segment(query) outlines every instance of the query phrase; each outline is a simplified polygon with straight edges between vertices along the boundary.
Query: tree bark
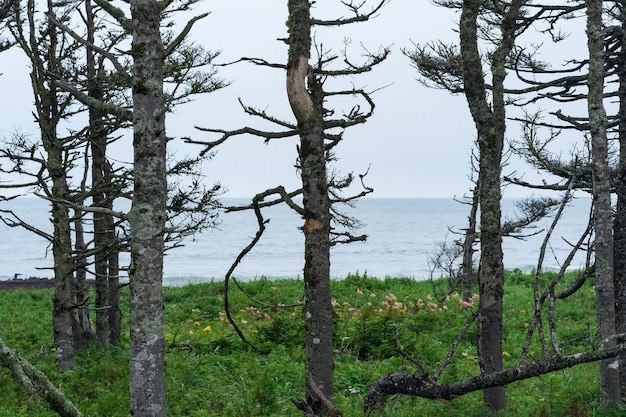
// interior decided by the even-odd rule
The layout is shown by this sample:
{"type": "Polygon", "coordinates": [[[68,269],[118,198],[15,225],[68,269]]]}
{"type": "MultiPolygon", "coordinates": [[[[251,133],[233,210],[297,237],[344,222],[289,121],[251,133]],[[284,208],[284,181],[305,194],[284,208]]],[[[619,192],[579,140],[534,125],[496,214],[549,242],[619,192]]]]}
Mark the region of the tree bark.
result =
{"type": "MultiPolygon", "coordinates": [[[[107,214],[102,213],[93,213],[94,248],[102,250],[95,254],[94,264],[95,284],[95,299],[96,311],[95,315],[96,333],[96,338],[99,345],[106,346],[110,343],[109,314],[111,308],[107,308],[109,303],[108,258],[109,245],[107,240],[108,232],[107,214]]],[[[91,163],[92,197],[92,202],[94,206],[109,208],[105,196],[105,175],[107,139],[102,120],[106,115],[93,106],[89,110],[89,130],[88,134],[92,157],[91,163]]],[[[88,95],[97,100],[103,100],[102,80],[98,76],[95,52],[91,46],[86,47],[86,69],[88,81],[88,95]]],[[[95,18],[91,0],[87,0],[85,4],[85,12],[87,31],[87,41],[91,44],[95,44],[95,18]]]]}
{"type": "MultiPolygon", "coordinates": [[[[614,189],[617,197],[617,205],[613,229],[614,248],[613,246],[614,272],[615,301],[616,329],[617,333],[626,333],[626,16],[622,14],[621,50],[618,55],[617,64],[617,73],[619,81],[619,90],[617,94],[619,100],[618,121],[619,163],[614,189]]],[[[620,358],[620,398],[622,402],[626,402],[626,355],[622,354],[620,358]]],[[[626,12],[622,8],[622,13],[626,12]]]]}
{"type": "Polygon", "coordinates": [[[131,50],[134,61],[133,80],[134,188],[132,207],[129,216],[131,231],[130,304],[130,389],[131,415],[135,417],[164,417],[166,413],[164,373],[164,347],[162,279],[167,190],[166,171],[165,103],[163,88],[163,70],[165,55],[160,33],[161,15],[165,3],[141,0],[130,0],[130,6],[132,17],[133,35],[131,50]]]}
{"type": "MultiPolygon", "coordinates": [[[[596,312],[596,318],[598,329],[598,337],[601,341],[610,340],[616,331],[615,300],[615,291],[613,277],[613,240],[612,233],[613,227],[611,203],[610,170],[608,163],[608,145],[606,129],[607,118],[603,103],[604,79],[604,52],[602,18],[602,0],[587,0],[587,31],[589,55],[588,99],[589,124],[592,144],[593,190],[595,238],[596,312]]],[[[620,401],[619,368],[615,366],[615,359],[608,358],[600,362],[600,392],[602,405],[610,407],[620,401]]]]}
{"type": "Polygon", "coordinates": [[[24,386],[28,394],[32,396],[37,395],[41,397],[50,407],[62,417],[82,417],[82,415],[57,387],[53,385],[45,375],[30,363],[22,358],[17,352],[7,347],[0,338],[0,363],[10,370],[14,380],[24,386]]]}
{"type": "Polygon", "coordinates": [[[463,244],[462,275],[462,296],[464,301],[469,302],[473,294],[472,288],[474,273],[474,245],[477,238],[476,225],[477,213],[479,205],[479,194],[478,189],[474,189],[472,193],[472,200],[470,212],[468,219],[468,227],[465,233],[463,244]]]}
{"type": "MultiPolygon", "coordinates": [[[[309,62],[311,43],[310,1],[306,0],[289,0],[288,5],[289,53],[287,69],[287,94],[293,112],[297,120],[300,139],[299,154],[299,163],[303,188],[304,225],[302,229],[305,237],[304,298],[305,350],[305,368],[308,375],[323,394],[329,399],[333,394],[333,375],[334,363],[332,345],[332,312],[330,282],[330,203],[327,177],[322,104],[324,95],[321,81],[310,72],[309,62]]],[[[316,413],[323,412],[323,402],[307,383],[307,399],[316,413]]]]}
{"type": "MultiPolygon", "coordinates": [[[[502,36],[492,56],[491,64],[492,80],[492,109],[487,101],[487,97],[481,57],[478,47],[478,19],[482,0],[463,0],[460,24],[460,47],[463,64],[463,78],[465,95],[477,130],[479,151],[479,183],[481,260],[479,274],[479,314],[477,322],[478,356],[482,372],[487,374],[502,371],[502,306],[504,275],[501,228],[501,161],[504,143],[505,123],[505,111],[503,82],[506,76],[505,62],[514,44],[516,21],[521,5],[519,0],[512,1],[502,19],[501,28],[502,36]]],[[[501,386],[484,389],[484,402],[495,409],[504,409],[506,405],[505,388],[501,386]]]]}
{"type": "MultiPolygon", "coordinates": [[[[86,349],[95,339],[95,333],[91,323],[89,311],[87,304],[89,300],[89,290],[87,284],[87,258],[83,256],[87,248],[87,245],[84,238],[83,215],[82,210],[74,209],[75,245],[77,259],[76,264],[74,287],[72,291],[74,307],[72,311],[73,321],[73,325],[74,345],[76,350],[86,349]]],[[[85,193],[85,181],[83,181],[80,192],[85,193]]],[[[83,205],[83,200],[77,203],[83,205]]]]}
{"type": "MultiPolygon", "coordinates": [[[[73,275],[74,268],[69,211],[67,206],[53,201],[66,199],[69,193],[66,168],[64,161],[65,150],[64,143],[57,137],[57,128],[60,116],[60,108],[57,89],[54,80],[50,78],[49,73],[59,73],[60,67],[56,53],[58,38],[57,27],[49,23],[47,33],[49,44],[45,64],[39,55],[32,57],[33,67],[31,78],[36,96],[38,121],[40,128],[42,143],[47,155],[47,170],[52,182],[51,191],[52,205],[54,278],[53,327],[57,369],[61,373],[73,369],[75,365],[72,327],[72,310],[75,306],[72,292],[74,288],[73,275]]],[[[55,6],[48,0],[48,11],[53,15],[55,6]]],[[[34,51],[39,50],[39,45],[33,44],[29,50],[34,51]]],[[[29,11],[29,19],[34,19],[34,8],[29,11]]],[[[32,37],[30,41],[37,42],[32,37]]]]}

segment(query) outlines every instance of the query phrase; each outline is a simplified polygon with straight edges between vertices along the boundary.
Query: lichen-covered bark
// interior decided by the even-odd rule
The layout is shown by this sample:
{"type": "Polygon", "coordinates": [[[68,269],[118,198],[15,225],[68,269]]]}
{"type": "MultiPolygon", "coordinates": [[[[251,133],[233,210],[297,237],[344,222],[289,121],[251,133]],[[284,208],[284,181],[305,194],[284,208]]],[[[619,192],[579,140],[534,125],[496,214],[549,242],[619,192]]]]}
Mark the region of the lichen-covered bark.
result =
{"type": "Polygon", "coordinates": [[[9,369],[14,380],[22,385],[30,396],[40,396],[60,417],[83,417],[79,411],[49,379],[40,371],[34,367],[31,363],[20,357],[18,353],[5,345],[2,339],[0,339],[0,364],[9,369]]]}
{"type": "MultiPolygon", "coordinates": [[[[626,16],[622,16],[621,49],[618,56],[617,71],[619,82],[618,96],[619,100],[618,122],[619,162],[617,178],[614,185],[617,201],[617,208],[615,216],[613,229],[614,245],[614,266],[613,277],[615,289],[616,327],[617,333],[626,333],[626,16]]],[[[626,400],[626,355],[621,355],[620,360],[620,389],[622,402],[626,400]]]]}
{"type": "MultiPolygon", "coordinates": [[[[502,36],[492,55],[491,67],[492,77],[492,108],[488,103],[480,53],[478,47],[478,18],[482,0],[463,0],[460,24],[460,48],[463,61],[463,78],[465,95],[477,130],[479,151],[479,189],[481,260],[479,274],[479,313],[477,324],[479,362],[483,373],[487,374],[502,371],[502,323],[504,280],[501,227],[501,162],[504,143],[505,125],[505,112],[503,83],[506,76],[505,61],[513,46],[515,34],[515,24],[521,5],[519,0],[512,1],[502,19],[501,28],[502,36]]],[[[496,409],[504,409],[506,405],[505,389],[502,385],[485,389],[483,393],[485,403],[496,409]]]]}
{"type": "MultiPolygon", "coordinates": [[[[596,313],[599,340],[604,341],[614,335],[616,330],[615,313],[615,295],[613,277],[613,242],[612,231],[613,227],[611,203],[610,170],[608,163],[608,144],[606,130],[607,118],[603,103],[604,65],[604,52],[602,22],[602,0],[587,0],[587,31],[589,55],[588,96],[588,108],[592,150],[594,218],[595,241],[596,313]]],[[[619,375],[619,367],[615,367],[616,359],[606,359],[600,362],[600,391],[602,405],[611,406],[620,400],[619,375]]],[[[611,342],[606,342],[610,346],[611,342]]]]}
{"type": "MultiPolygon", "coordinates": [[[[308,375],[325,396],[329,398],[333,395],[332,379],[334,364],[332,346],[332,312],[330,282],[330,204],[323,133],[322,84],[310,73],[309,64],[311,27],[310,18],[310,4],[308,0],[290,0],[288,4],[289,54],[287,69],[287,94],[293,112],[297,120],[300,139],[299,160],[303,189],[303,202],[305,222],[302,229],[305,236],[304,297],[305,348],[306,352],[305,367],[308,375]]],[[[317,412],[321,412],[322,405],[314,391],[307,387],[307,398],[317,412]]]]}
{"type": "Polygon", "coordinates": [[[152,0],[134,0],[130,1],[133,29],[132,54],[134,62],[133,75],[134,192],[132,206],[129,216],[131,231],[131,249],[132,265],[130,271],[130,387],[131,415],[135,417],[154,417],[165,416],[164,355],[162,280],[164,239],[164,231],[166,216],[166,156],[165,111],[163,84],[164,51],[160,31],[161,15],[163,4],[152,0]]]}

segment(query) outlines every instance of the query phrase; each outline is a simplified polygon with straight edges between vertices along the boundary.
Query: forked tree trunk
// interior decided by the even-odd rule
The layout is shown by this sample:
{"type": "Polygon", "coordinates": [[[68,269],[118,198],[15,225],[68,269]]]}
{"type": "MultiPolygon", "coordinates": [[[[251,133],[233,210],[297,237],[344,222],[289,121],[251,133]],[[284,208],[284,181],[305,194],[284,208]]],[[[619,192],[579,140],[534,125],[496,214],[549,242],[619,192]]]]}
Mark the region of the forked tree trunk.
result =
{"type": "MultiPolygon", "coordinates": [[[[615,342],[611,340],[616,331],[615,302],[615,293],[613,277],[613,241],[612,232],[613,228],[611,202],[610,169],[608,163],[608,145],[606,129],[607,118],[603,103],[604,77],[604,51],[602,17],[602,0],[587,0],[587,30],[589,54],[588,97],[588,108],[592,150],[594,221],[595,238],[596,316],[599,342],[610,348],[615,342]]],[[[601,401],[604,406],[609,407],[620,401],[619,367],[613,366],[617,359],[605,359],[600,362],[600,389],[601,401]]]]}
{"type": "Polygon", "coordinates": [[[129,216],[131,232],[130,305],[130,391],[131,413],[132,417],[162,417],[166,416],[164,372],[164,348],[162,278],[167,189],[166,176],[166,158],[165,105],[163,86],[164,49],[160,33],[161,15],[166,3],[138,0],[130,0],[130,6],[132,17],[133,35],[131,51],[134,60],[132,93],[133,99],[134,188],[132,207],[129,216]]]}
{"type": "MultiPolygon", "coordinates": [[[[330,282],[330,202],[328,194],[328,183],[326,169],[326,160],[323,130],[322,85],[310,71],[309,62],[311,43],[310,0],[289,0],[288,5],[289,53],[287,69],[287,93],[292,110],[297,120],[300,139],[299,160],[303,189],[304,225],[302,229],[305,236],[304,299],[305,347],[306,352],[305,363],[306,372],[310,379],[328,399],[333,395],[333,371],[334,365],[332,345],[332,312],[330,282]]],[[[307,399],[316,413],[323,412],[324,406],[312,385],[307,383],[307,399]]]]}
{"type": "MultiPolygon", "coordinates": [[[[479,183],[481,260],[479,274],[479,313],[477,321],[477,339],[479,363],[483,373],[488,374],[502,371],[502,322],[504,282],[504,273],[501,228],[501,165],[506,119],[505,112],[503,82],[506,76],[505,62],[514,44],[517,18],[521,5],[521,0],[513,0],[502,17],[501,30],[501,38],[492,55],[491,62],[492,84],[492,108],[487,101],[487,93],[483,76],[482,60],[478,46],[478,18],[482,4],[481,0],[463,0],[460,24],[460,49],[463,61],[463,77],[465,94],[477,130],[479,151],[479,183]]],[[[506,398],[504,386],[497,386],[483,390],[483,397],[486,404],[495,409],[506,409],[506,398]]]]}

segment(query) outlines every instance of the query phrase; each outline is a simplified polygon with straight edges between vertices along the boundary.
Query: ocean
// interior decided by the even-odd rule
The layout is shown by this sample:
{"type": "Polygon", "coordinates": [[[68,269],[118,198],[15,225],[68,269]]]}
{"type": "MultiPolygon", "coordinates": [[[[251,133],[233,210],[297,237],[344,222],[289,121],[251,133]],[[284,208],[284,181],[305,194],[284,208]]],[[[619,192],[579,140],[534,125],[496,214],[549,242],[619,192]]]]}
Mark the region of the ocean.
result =
{"type": "MultiPolygon", "coordinates": [[[[442,242],[451,243],[463,236],[453,233],[467,226],[468,206],[452,199],[434,198],[364,198],[357,202],[354,208],[345,207],[341,211],[361,221],[363,226],[354,234],[367,234],[367,241],[336,245],[331,251],[331,276],[338,279],[357,273],[379,278],[392,277],[409,277],[419,280],[428,279],[432,273],[430,260],[437,252],[442,242]]],[[[222,280],[239,253],[250,242],[258,229],[253,211],[222,213],[218,228],[204,231],[185,240],[185,246],[167,251],[164,265],[164,285],[175,285],[212,280],[222,280]]],[[[302,224],[300,217],[286,206],[264,209],[265,217],[269,221],[262,239],[237,267],[233,276],[245,281],[261,277],[276,278],[282,277],[297,278],[302,276],[303,264],[303,235],[299,228],[302,224]]],[[[12,228],[0,223],[0,279],[7,280],[20,273],[22,277],[52,277],[52,250],[44,239],[21,228],[12,228]]],[[[590,202],[589,198],[580,198],[571,203],[555,231],[544,261],[544,269],[558,269],[569,252],[569,242],[576,242],[587,223],[590,202]]],[[[503,243],[505,268],[511,270],[517,268],[527,273],[536,267],[539,249],[552,218],[547,218],[527,233],[540,233],[525,239],[505,238],[503,243]]],[[[24,197],[7,202],[0,202],[0,210],[14,210],[22,219],[51,234],[50,212],[46,202],[35,197],[24,197]]],[[[508,219],[515,214],[515,200],[506,198],[503,202],[503,216],[508,219]]],[[[244,199],[227,198],[222,201],[225,206],[249,203],[244,199]]],[[[581,268],[584,264],[585,254],[578,254],[571,268],[581,268]]],[[[128,255],[122,258],[122,264],[128,264],[128,255]]],[[[434,271],[435,278],[440,275],[440,271],[434,271]]]]}

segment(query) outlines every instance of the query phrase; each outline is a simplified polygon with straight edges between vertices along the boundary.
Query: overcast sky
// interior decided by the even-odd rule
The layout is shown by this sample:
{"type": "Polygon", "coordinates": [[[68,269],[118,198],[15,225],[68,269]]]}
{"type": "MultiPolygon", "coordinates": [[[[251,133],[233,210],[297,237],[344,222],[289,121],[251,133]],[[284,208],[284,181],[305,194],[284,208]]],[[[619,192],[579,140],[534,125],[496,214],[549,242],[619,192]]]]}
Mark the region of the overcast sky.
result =
{"type": "MultiPolygon", "coordinates": [[[[370,22],[345,27],[317,29],[316,39],[327,48],[339,52],[347,39],[352,39],[347,52],[358,61],[362,46],[374,52],[381,46],[391,46],[391,56],[368,75],[341,79],[345,90],[354,87],[376,92],[372,96],[376,105],[373,117],[364,125],[346,130],[343,141],[336,149],[336,168],[344,173],[370,171],[366,181],[375,191],[373,197],[450,197],[466,194],[471,186],[468,179],[470,153],[476,136],[464,96],[453,96],[444,91],[428,89],[416,81],[417,73],[400,49],[412,47],[412,42],[425,43],[432,40],[457,41],[455,29],[458,15],[424,0],[413,1],[393,0],[370,22]]],[[[235,129],[245,126],[264,128],[260,120],[245,115],[238,102],[239,97],[247,105],[262,109],[280,119],[294,121],[286,99],[284,71],[241,63],[220,68],[220,77],[233,82],[230,86],[180,107],[167,120],[168,135],[177,138],[189,136],[200,141],[218,138],[195,130],[193,125],[210,128],[235,129]]],[[[282,63],[286,62],[287,46],[277,38],[286,38],[287,1],[201,1],[195,11],[211,11],[210,15],[196,24],[192,37],[209,49],[223,51],[218,62],[232,62],[241,57],[262,58],[270,62],[282,63]]],[[[297,138],[277,140],[265,145],[259,137],[239,136],[220,146],[217,154],[205,168],[208,183],[221,182],[228,190],[227,197],[247,197],[281,184],[293,189],[300,185],[295,167],[297,138]]],[[[0,130],[3,134],[16,129],[37,134],[32,124],[32,95],[28,82],[28,68],[18,49],[0,55],[1,68],[0,89],[5,97],[0,105],[0,130]]],[[[338,8],[340,1],[320,0],[313,11],[315,18],[349,17],[349,13],[338,8]]],[[[121,161],[132,161],[130,139],[125,139],[115,155],[121,161]]],[[[175,141],[172,146],[180,155],[201,149],[182,146],[175,141]]],[[[526,195],[528,191],[508,188],[505,195],[511,197],[526,195]]],[[[520,130],[514,127],[507,134],[518,135],[520,130]]],[[[350,105],[335,110],[349,111],[350,105]]]]}

